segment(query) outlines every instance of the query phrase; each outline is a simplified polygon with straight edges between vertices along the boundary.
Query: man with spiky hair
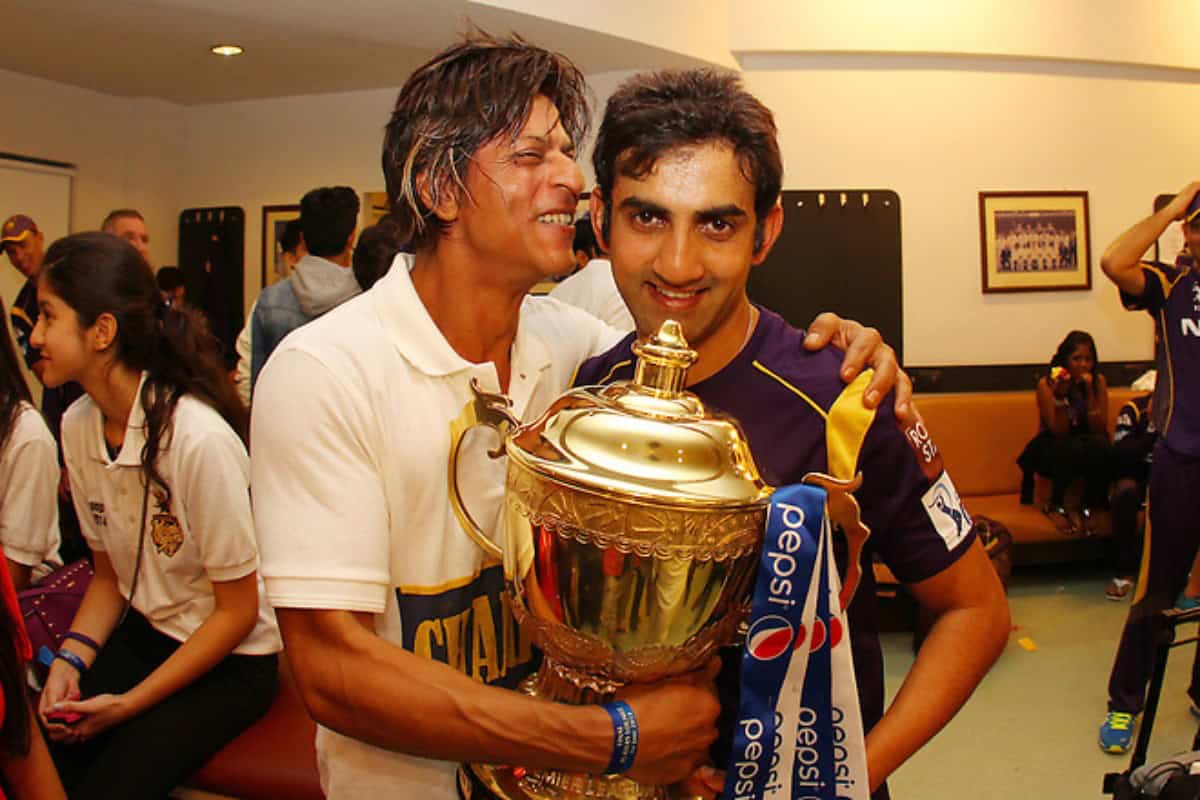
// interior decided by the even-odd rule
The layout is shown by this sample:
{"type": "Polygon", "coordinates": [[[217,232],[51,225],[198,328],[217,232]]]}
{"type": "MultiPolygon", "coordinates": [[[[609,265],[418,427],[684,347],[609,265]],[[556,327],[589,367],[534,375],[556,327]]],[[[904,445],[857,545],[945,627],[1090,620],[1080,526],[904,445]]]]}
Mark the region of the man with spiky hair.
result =
{"type": "Polygon", "coordinates": [[[461,449],[457,479],[472,516],[495,530],[504,489],[503,465],[486,457],[489,441],[454,433],[475,400],[471,384],[510,396],[515,415],[533,420],[567,387],[578,364],[616,341],[617,333],[581,310],[527,294],[535,284],[571,269],[575,203],[583,187],[574,147],[584,136],[589,113],[583,76],[567,58],[521,41],[477,35],[444,51],[411,75],[399,94],[385,137],[383,164],[392,215],[411,247],[371,289],[291,334],[279,345],[256,384],[252,426],[254,506],[266,591],[275,608],[299,690],[319,727],[317,743],[323,788],[330,799],[370,797],[454,798],[457,761],[474,761],[593,773],[622,772],[639,781],[666,785],[686,778],[706,757],[718,710],[709,672],[625,692],[621,709],[546,703],[509,690],[531,671],[533,652],[509,612],[502,567],[471,542],[451,506],[447,466],[452,448],[461,449]],[[641,734],[634,753],[614,754],[614,735],[635,720],[641,734]]]}
{"type": "MultiPolygon", "coordinates": [[[[389,197],[416,250],[372,289],[293,333],[276,350],[256,384],[253,422],[255,507],[267,592],[278,614],[300,692],[320,726],[317,745],[326,796],[455,798],[457,761],[469,760],[604,773],[613,749],[614,723],[601,707],[546,704],[510,690],[533,665],[530,644],[513,628],[499,563],[489,562],[461,528],[452,510],[446,473],[452,424],[472,398],[472,378],[489,391],[506,391],[523,418],[538,414],[567,384],[576,365],[614,340],[611,330],[583,312],[552,301],[526,299],[531,285],[571,268],[575,200],[584,187],[573,149],[589,118],[583,77],[566,58],[519,41],[479,38],[451,47],[412,75],[400,93],[386,136],[384,159],[389,197]]],[[[710,683],[698,675],[626,697],[640,725],[641,739],[630,775],[654,783],[678,782],[700,763],[713,736],[717,707],[710,683]]],[[[496,519],[504,473],[469,441],[459,475],[478,519],[496,519]]]]}

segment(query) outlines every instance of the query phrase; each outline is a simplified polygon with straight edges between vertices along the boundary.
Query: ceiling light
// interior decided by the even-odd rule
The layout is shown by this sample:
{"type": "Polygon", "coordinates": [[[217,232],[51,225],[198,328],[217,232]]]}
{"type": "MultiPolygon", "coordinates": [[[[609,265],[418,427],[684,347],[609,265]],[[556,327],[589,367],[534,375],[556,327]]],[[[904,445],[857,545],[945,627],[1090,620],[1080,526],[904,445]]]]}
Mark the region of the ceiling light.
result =
{"type": "Polygon", "coordinates": [[[214,54],[229,57],[241,55],[244,51],[241,46],[230,44],[215,45],[209,49],[214,54]]]}

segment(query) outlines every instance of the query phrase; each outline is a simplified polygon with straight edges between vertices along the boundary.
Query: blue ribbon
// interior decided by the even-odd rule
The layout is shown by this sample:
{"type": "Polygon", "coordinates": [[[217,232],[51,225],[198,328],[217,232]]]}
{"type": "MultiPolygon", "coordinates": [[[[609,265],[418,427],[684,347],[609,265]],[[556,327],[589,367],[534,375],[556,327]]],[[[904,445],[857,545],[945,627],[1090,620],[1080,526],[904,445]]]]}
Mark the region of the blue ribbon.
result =
{"type": "MultiPolygon", "coordinates": [[[[793,771],[791,740],[801,731],[780,731],[782,700],[798,703],[798,687],[784,688],[792,657],[808,658],[810,631],[804,631],[803,617],[815,569],[822,565],[821,556],[827,546],[824,536],[825,491],[808,485],[794,485],[778,489],[772,496],[742,662],[740,706],[723,796],[737,800],[762,798],[768,791],[779,790],[781,770],[793,771]]],[[[830,694],[828,647],[825,651],[824,682],[805,680],[805,694],[812,683],[814,692],[824,691],[827,708],[830,694]]],[[[825,619],[829,618],[827,572],[824,568],[818,582],[818,601],[824,598],[825,619]]]]}

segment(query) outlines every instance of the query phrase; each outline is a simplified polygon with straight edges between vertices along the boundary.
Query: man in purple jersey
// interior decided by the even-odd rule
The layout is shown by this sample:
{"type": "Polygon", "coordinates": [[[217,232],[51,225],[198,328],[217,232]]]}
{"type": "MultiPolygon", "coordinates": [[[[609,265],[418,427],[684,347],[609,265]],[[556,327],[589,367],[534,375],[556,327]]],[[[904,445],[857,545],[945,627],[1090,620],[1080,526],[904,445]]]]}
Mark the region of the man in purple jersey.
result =
{"type": "MultiPolygon", "coordinates": [[[[808,471],[862,473],[863,483],[856,495],[871,533],[863,558],[864,578],[849,609],[853,649],[867,738],[867,761],[874,798],[887,797],[885,778],[951,720],[1002,650],[1010,627],[1004,593],[922,423],[899,424],[888,402],[869,412],[859,403],[865,380],[845,385],[839,377],[836,351],[806,352],[800,345],[805,335],[772,312],[749,303],[745,289],[750,268],[762,262],[780,233],[782,167],[772,113],[743,89],[733,74],[699,70],[639,75],[624,84],[609,100],[593,154],[598,189],[592,193],[591,212],[599,241],[610,253],[617,284],[637,323],[637,332],[580,367],[577,386],[632,377],[633,340],[652,334],[667,317],[679,320],[699,359],[689,373],[689,389],[709,405],[740,419],[763,477],[774,485],[797,483],[808,471]],[[870,559],[877,552],[920,602],[939,616],[891,707],[883,713],[883,678],[870,559]]],[[[721,788],[720,775],[711,775],[701,793],[710,797],[721,788]]],[[[736,712],[736,701],[723,699],[726,732],[736,712]]],[[[726,673],[736,694],[736,653],[726,673]]],[[[845,573],[846,544],[839,533],[840,562],[845,573]]],[[[714,763],[723,767],[723,754],[714,751],[714,763]]]]}
{"type": "MultiPolygon", "coordinates": [[[[1160,611],[1170,607],[1184,586],[1200,541],[1200,495],[1194,489],[1200,482],[1200,276],[1195,266],[1200,248],[1200,183],[1191,183],[1159,211],[1131,227],[1107,248],[1100,263],[1106,275],[1119,287],[1125,308],[1146,310],[1154,319],[1159,340],[1157,381],[1153,403],[1154,422],[1160,433],[1153,455],[1147,494],[1148,511],[1140,576],[1109,680],[1108,712],[1100,730],[1100,745],[1106,752],[1123,753],[1130,747],[1136,717],[1142,711],[1161,624],[1160,611]],[[1186,247],[1192,257],[1185,266],[1140,261],[1142,255],[1176,219],[1181,221],[1186,247]]],[[[1194,708],[1200,708],[1200,656],[1198,652],[1188,693],[1194,708]]]]}

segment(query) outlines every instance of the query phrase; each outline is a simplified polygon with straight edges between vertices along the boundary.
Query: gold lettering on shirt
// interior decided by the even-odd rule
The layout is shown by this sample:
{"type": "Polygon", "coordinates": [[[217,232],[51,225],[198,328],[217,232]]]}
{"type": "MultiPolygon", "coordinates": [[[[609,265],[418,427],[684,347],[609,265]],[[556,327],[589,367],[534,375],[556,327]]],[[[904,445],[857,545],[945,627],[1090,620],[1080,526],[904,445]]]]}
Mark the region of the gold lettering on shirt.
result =
{"type": "Polygon", "coordinates": [[[500,660],[500,655],[497,651],[496,633],[491,605],[487,596],[478,596],[472,604],[473,618],[473,633],[472,650],[473,662],[471,675],[476,681],[485,682],[498,679],[504,674],[504,665],[500,660]]]}

